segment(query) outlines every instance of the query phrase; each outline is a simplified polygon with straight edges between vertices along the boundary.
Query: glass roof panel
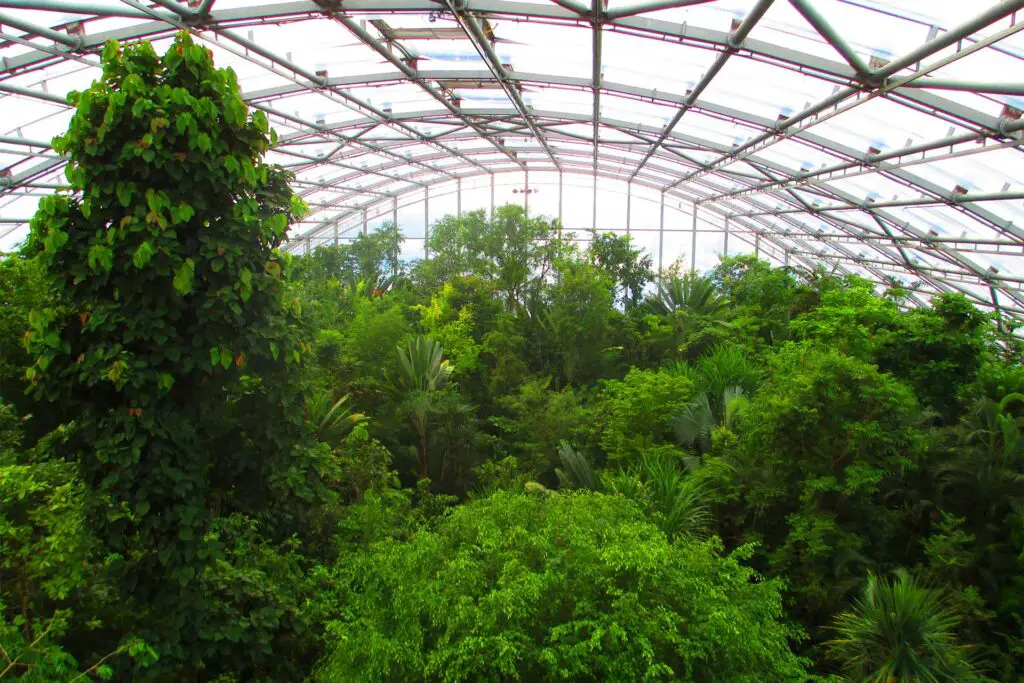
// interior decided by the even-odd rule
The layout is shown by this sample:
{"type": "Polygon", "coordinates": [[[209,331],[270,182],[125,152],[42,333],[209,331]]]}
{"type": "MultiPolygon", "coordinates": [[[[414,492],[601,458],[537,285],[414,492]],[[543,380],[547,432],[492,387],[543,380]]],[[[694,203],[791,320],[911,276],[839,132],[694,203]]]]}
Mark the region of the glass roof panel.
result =
{"type": "MultiPolygon", "coordinates": [[[[600,77],[598,162],[603,221],[623,213],[624,181],[633,180],[633,210],[660,224],[660,200],[667,197],[666,231],[664,263],[689,250],[689,201],[701,200],[707,226],[718,231],[732,213],[734,229],[755,243],[751,230],[763,231],[762,254],[805,264],[821,258],[877,279],[916,283],[923,293],[958,287],[986,301],[990,283],[1023,300],[1009,276],[1024,267],[1024,163],[1019,112],[1024,106],[1024,88],[1009,81],[1024,61],[1024,35],[1009,9],[971,35],[952,33],[979,10],[965,3],[900,0],[806,0],[815,12],[800,13],[792,2],[774,2],[757,22],[747,22],[756,0],[716,0],[646,12],[627,0],[609,0],[596,54],[593,22],[547,0],[482,2],[469,14],[428,5],[365,0],[355,12],[343,6],[330,18],[313,4],[264,0],[215,0],[211,16],[189,20],[221,66],[234,68],[243,91],[269,109],[281,145],[267,157],[297,172],[296,186],[316,211],[293,230],[329,241],[336,222],[341,233],[361,228],[366,207],[368,224],[385,220],[397,200],[403,216],[418,215],[424,187],[433,183],[431,215],[457,205],[454,177],[485,181],[478,196],[490,197],[488,174],[501,178],[498,201],[521,198],[510,190],[525,183],[524,163],[538,180],[561,167],[572,188],[567,206],[593,206],[595,59],[600,77]],[[861,76],[823,33],[822,20],[831,26],[865,70],[878,70],[912,50],[919,51],[888,81],[861,76]],[[737,51],[731,32],[753,26],[737,51]],[[898,238],[911,263],[893,246],[898,238]]],[[[4,9],[22,23],[57,29],[59,42],[7,27],[0,45],[0,249],[14,244],[39,198],[63,183],[61,161],[44,145],[67,125],[70,112],[61,102],[69,91],[86,87],[99,73],[96,54],[106,36],[157,37],[157,51],[167,45],[176,27],[152,19],[172,15],[164,6],[145,11],[108,0],[92,0],[87,9],[120,16],[68,15],[65,0],[53,0],[59,10],[4,9]]],[[[698,263],[703,266],[725,244],[716,234],[698,234],[698,263]]],[[[576,227],[594,220],[586,210],[569,220],[576,227]]],[[[643,244],[657,250],[657,225],[647,225],[653,238],[643,244]]],[[[556,206],[551,193],[535,206],[556,206]]]]}

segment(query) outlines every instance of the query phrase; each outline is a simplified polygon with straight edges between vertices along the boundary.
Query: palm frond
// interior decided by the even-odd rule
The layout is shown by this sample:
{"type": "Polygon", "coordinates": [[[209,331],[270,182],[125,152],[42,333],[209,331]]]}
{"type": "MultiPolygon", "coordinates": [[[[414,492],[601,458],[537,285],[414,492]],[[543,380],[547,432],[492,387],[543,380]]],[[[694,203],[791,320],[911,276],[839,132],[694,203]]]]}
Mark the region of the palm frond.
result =
{"type": "Polygon", "coordinates": [[[868,576],[859,599],[854,603],[853,608],[837,617],[832,628],[837,637],[825,644],[831,657],[842,664],[849,679],[881,683],[921,681],[947,682],[972,680],[974,671],[965,649],[956,642],[955,635],[958,619],[948,606],[939,590],[918,585],[906,571],[898,570],[892,583],[875,575],[868,576]]]}
{"type": "Polygon", "coordinates": [[[723,344],[716,347],[697,361],[696,367],[703,380],[702,389],[709,391],[712,396],[721,396],[726,389],[733,386],[740,387],[744,392],[753,393],[760,383],[764,374],[762,367],[740,346],[729,344],[723,344]]]}
{"type": "Polygon", "coordinates": [[[558,448],[558,454],[563,467],[555,469],[561,488],[599,490],[600,482],[587,459],[565,441],[561,441],[558,448]]]}
{"type": "Polygon", "coordinates": [[[677,441],[684,447],[695,448],[704,453],[710,446],[710,434],[716,423],[708,393],[701,393],[694,400],[687,404],[681,413],[673,420],[672,425],[677,441]]]}
{"type": "Polygon", "coordinates": [[[448,360],[443,358],[444,347],[429,336],[419,335],[407,343],[404,349],[400,344],[397,348],[399,360],[399,376],[391,382],[397,389],[405,392],[414,391],[432,391],[443,388],[447,384],[454,369],[448,360]]]}
{"type": "Polygon", "coordinates": [[[332,403],[328,394],[322,393],[313,397],[306,406],[310,418],[316,426],[316,435],[321,441],[334,445],[339,445],[352,430],[357,425],[368,420],[367,415],[352,412],[351,407],[347,405],[349,398],[348,393],[332,403]]]}
{"type": "Polygon", "coordinates": [[[725,310],[729,303],[728,299],[722,295],[711,279],[691,271],[679,276],[672,276],[660,284],[656,294],[645,301],[645,305],[650,312],[661,315],[684,312],[708,316],[714,316],[725,310]]]}

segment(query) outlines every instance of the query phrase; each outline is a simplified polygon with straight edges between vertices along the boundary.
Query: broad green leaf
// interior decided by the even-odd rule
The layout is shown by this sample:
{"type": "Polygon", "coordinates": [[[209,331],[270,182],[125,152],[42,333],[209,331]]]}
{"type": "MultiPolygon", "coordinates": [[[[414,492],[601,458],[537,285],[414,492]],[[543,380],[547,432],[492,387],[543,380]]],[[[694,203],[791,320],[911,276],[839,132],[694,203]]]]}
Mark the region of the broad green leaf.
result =
{"type": "Polygon", "coordinates": [[[155,252],[155,251],[151,242],[149,240],[142,242],[136,250],[132,257],[133,263],[138,269],[145,267],[150,261],[155,252]]]}
{"type": "Polygon", "coordinates": [[[173,282],[175,288],[179,294],[184,295],[188,294],[192,291],[195,272],[195,263],[191,258],[187,258],[177,270],[174,277],[173,282]]]}

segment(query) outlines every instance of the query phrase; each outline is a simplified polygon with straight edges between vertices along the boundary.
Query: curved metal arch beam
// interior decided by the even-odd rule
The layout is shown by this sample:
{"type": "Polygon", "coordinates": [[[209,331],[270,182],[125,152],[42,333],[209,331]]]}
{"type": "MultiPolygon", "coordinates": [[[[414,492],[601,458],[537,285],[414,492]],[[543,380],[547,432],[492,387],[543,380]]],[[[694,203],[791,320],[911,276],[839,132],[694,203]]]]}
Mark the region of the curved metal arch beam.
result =
{"type": "MultiPolygon", "coordinates": [[[[371,200],[349,208],[344,213],[326,220],[294,237],[289,237],[288,242],[301,242],[318,236],[325,231],[333,228],[335,224],[350,217],[359,215],[363,210],[417,191],[424,188],[404,188],[396,192],[378,196],[371,200]]],[[[567,164],[571,168],[576,168],[580,170],[559,171],[552,166],[548,168],[533,168],[534,172],[559,173],[589,178],[591,165],[587,162],[579,164],[567,164]]],[[[523,173],[513,166],[499,171],[486,172],[472,171],[459,176],[459,180],[491,175],[523,173]]],[[[607,171],[600,165],[598,177],[625,182],[629,173],[620,171],[612,172],[607,171]]],[[[444,177],[425,182],[427,188],[452,182],[444,177]]],[[[660,191],[658,186],[634,180],[633,185],[639,185],[655,191],[660,191]]],[[[676,199],[689,203],[690,199],[679,195],[671,195],[676,199]]],[[[328,180],[323,187],[328,190],[330,185],[328,180]]],[[[351,199],[351,196],[344,199],[339,198],[338,202],[351,199]]]]}
{"type": "MultiPolygon", "coordinates": [[[[812,133],[798,133],[790,137],[817,150],[825,152],[843,161],[823,171],[807,174],[789,169],[795,181],[860,164],[874,164],[903,154],[941,147],[957,142],[964,142],[1005,135],[1015,127],[1012,122],[992,117],[981,130],[953,137],[915,145],[907,151],[893,150],[883,153],[860,152],[841,145],[836,145],[826,138],[812,133]]],[[[777,129],[778,122],[731,107],[694,98],[687,109],[718,119],[746,126],[754,130],[767,131],[777,129]]],[[[689,96],[613,82],[602,81],[600,90],[603,95],[650,102],[667,107],[685,105],[689,96]]],[[[579,91],[591,90],[593,86],[589,79],[531,72],[513,72],[509,77],[521,84],[579,91]]],[[[329,83],[342,87],[374,86],[402,82],[406,79],[387,73],[329,79],[329,83]]],[[[490,72],[475,71],[452,74],[441,71],[419,71],[420,78],[428,80],[465,81],[471,82],[493,80],[490,72]]],[[[250,102],[304,92],[303,86],[291,84],[245,93],[250,102]]],[[[944,105],[952,107],[957,105],[951,101],[945,101],[944,105]]],[[[1023,145],[1024,140],[1018,139],[1012,144],[1023,145]]]]}
{"type": "MultiPolygon", "coordinates": [[[[858,226],[847,224],[827,216],[818,216],[822,221],[840,231],[855,238],[857,243],[874,250],[883,256],[894,271],[915,276],[921,281],[926,282],[938,291],[949,291],[949,286],[931,273],[923,271],[906,258],[901,258],[902,252],[897,244],[898,255],[883,245],[858,239],[866,236],[866,231],[858,226]]],[[[842,258],[850,259],[876,276],[881,283],[885,275],[863,262],[863,257],[855,253],[844,244],[831,241],[815,233],[813,229],[794,218],[783,217],[781,221],[808,236],[813,243],[825,245],[839,252],[842,258]]],[[[800,244],[814,253],[822,252],[800,239],[800,244]]],[[[759,221],[772,227],[772,222],[755,217],[759,221]]]]}
{"type": "MultiPolygon", "coordinates": [[[[714,50],[723,50],[730,47],[728,33],[647,17],[624,17],[601,22],[607,29],[714,50]]],[[[191,21],[192,25],[211,28],[322,18],[325,9],[311,0],[300,0],[226,9],[215,8],[205,19],[191,21]]],[[[509,0],[474,0],[465,3],[465,10],[480,16],[507,17],[590,28],[592,21],[562,7],[509,0]]],[[[856,74],[846,63],[819,57],[762,41],[748,39],[743,45],[742,54],[754,56],[773,63],[780,63],[800,72],[811,71],[820,75],[844,81],[852,81],[856,74]]],[[[395,14],[412,13],[425,14],[439,10],[439,5],[431,0],[345,0],[343,12],[347,14],[395,14]]],[[[81,49],[88,50],[101,47],[106,40],[131,40],[169,33],[175,29],[165,21],[147,21],[85,37],[81,49]]],[[[34,2],[30,0],[4,0],[3,7],[66,12],[88,15],[95,14],[93,4],[64,1],[34,2]]],[[[26,53],[10,60],[8,68],[16,71],[52,59],[52,55],[40,51],[26,53]]],[[[123,8],[121,16],[144,17],[146,13],[123,8]]],[[[178,22],[182,17],[175,15],[165,16],[178,22]]],[[[101,12],[107,4],[97,5],[101,12]]]]}
{"type": "MultiPolygon", "coordinates": [[[[310,163],[301,165],[303,171],[324,166],[339,166],[328,157],[318,158],[311,158],[302,154],[302,158],[309,158],[310,163]]],[[[348,165],[340,167],[354,171],[348,175],[337,176],[326,183],[348,183],[371,169],[353,169],[348,165]]],[[[414,172],[403,176],[395,176],[385,175],[391,179],[366,187],[370,189],[383,189],[393,182],[411,182],[410,178],[418,174],[414,172]]],[[[644,174],[642,185],[661,192],[662,187],[660,178],[644,174]]],[[[374,167],[379,175],[406,165],[402,160],[374,167]]],[[[506,162],[494,162],[484,161],[476,165],[486,172],[505,172],[493,169],[506,162]]],[[[417,161],[433,161],[445,158],[444,153],[435,152],[415,157],[417,161]]],[[[581,150],[559,150],[560,154],[566,157],[589,157],[589,154],[581,150]]],[[[608,161],[620,161],[626,169],[632,160],[626,157],[613,157],[606,155],[608,161]]],[[[491,154],[489,149],[465,150],[468,156],[491,154]]],[[[673,194],[689,201],[694,200],[681,189],[673,194]]],[[[661,171],[666,175],[674,174],[674,169],[665,169],[661,171]]],[[[542,170],[537,166],[533,166],[530,170],[542,170]]],[[[611,169],[611,165],[606,165],[606,169],[611,169]]],[[[713,189],[719,189],[712,185],[708,185],[713,189]]],[[[461,177],[467,177],[464,173],[461,177]]]]}
{"type": "MultiPolygon", "coordinates": [[[[879,173],[888,174],[905,186],[919,189],[936,197],[944,204],[959,206],[981,222],[1019,240],[1024,240],[1024,229],[1018,228],[1010,221],[1004,220],[984,208],[965,205],[965,199],[956,199],[952,192],[945,191],[929,181],[903,169],[884,168],[879,173]]],[[[840,158],[847,158],[856,161],[863,160],[867,155],[840,144],[829,141],[815,134],[806,133],[803,139],[840,158]]],[[[798,178],[800,173],[765,159],[751,155],[746,161],[779,173],[790,180],[798,178]]],[[[579,123],[589,123],[591,117],[581,114],[572,114],[557,112],[535,112],[539,119],[566,120],[579,123]]],[[[853,207],[862,207],[866,204],[859,199],[840,191],[826,183],[821,183],[822,188],[832,197],[853,207]]],[[[601,122],[609,127],[626,130],[633,129],[655,132],[655,127],[603,118],[601,122]]],[[[690,135],[673,134],[673,139],[695,144],[712,151],[721,150],[725,147],[690,135]]],[[[444,113],[431,110],[404,115],[419,120],[431,118],[444,113]]],[[[515,115],[514,111],[478,110],[473,113],[480,116],[515,115]]],[[[767,129],[771,127],[771,122],[745,114],[746,119],[754,126],[759,123],[767,129]]],[[[359,125],[366,121],[348,121],[343,125],[359,125]]],[[[674,189],[683,183],[669,184],[666,189],[674,189]]],[[[768,196],[779,198],[770,192],[768,196]]]]}
{"type": "MultiPolygon", "coordinates": [[[[509,4],[510,3],[498,3],[501,5],[498,9],[502,12],[506,12],[508,10],[509,4]]],[[[354,5],[359,3],[353,3],[354,5]]],[[[485,3],[479,3],[482,4],[487,4],[485,3]]],[[[474,3],[474,7],[476,6],[474,3]]],[[[157,22],[155,23],[159,23],[161,22],[157,22]]],[[[744,47],[748,47],[750,46],[746,46],[744,47]]],[[[769,47],[773,47],[775,46],[771,46],[769,47]]]]}
{"type": "MultiPolygon", "coordinates": [[[[929,244],[938,258],[962,269],[968,275],[972,275],[980,281],[978,286],[994,287],[1006,294],[1019,305],[1024,306],[1024,292],[1013,291],[991,278],[986,270],[970,259],[960,250],[952,249],[941,243],[931,243],[926,233],[907,222],[898,219],[882,209],[873,209],[869,206],[861,205],[860,210],[874,219],[884,221],[904,235],[916,237],[924,244],[929,244]]],[[[829,208],[805,211],[810,215],[816,215],[820,218],[828,215],[829,208]]],[[[772,194],[774,198],[794,205],[794,201],[772,194]]],[[[916,267],[910,270],[920,277],[923,269],[916,267]]],[[[743,198],[755,206],[763,208],[751,198],[743,198]]],[[[940,277],[947,285],[951,283],[940,277]]],[[[847,194],[847,199],[854,199],[847,194]]]]}
{"type": "MultiPolygon", "coordinates": [[[[853,274],[844,264],[837,259],[836,255],[823,253],[799,237],[789,236],[795,244],[802,247],[815,256],[811,258],[811,262],[828,263],[845,274],[853,274]]],[[[874,277],[874,281],[882,285],[886,280],[886,274],[882,271],[860,262],[844,248],[839,248],[840,254],[844,255],[858,265],[866,270],[874,277]]],[[[924,305],[920,299],[912,295],[911,299],[917,306],[924,305]]],[[[801,253],[794,249],[790,249],[786,252],[797,257],[801,253]]]]}
{"type": "MultiPolygon", "coordinates": [[[[999,314],[1005,313],[1017,320],[1024,320],[1024,308],[993,303],[960,283],[931,273],[923,273],[919,270],[909,269],[902,265],[883,262],[895,274],[913,274],[922,282],[930,285],[933,291],[924,293],[931,295],[935,295],[945,292],[954,292],[964,294],[976,305],[985,308],[993,309],[999,314]]],[[[824,253],[802,240],[797,240],[797,244],[804,249],[802,252],[790,245],[780,247],[794,258],[802,259],[805,263],[817,261],[829,263],[848,275],[853,273],[843,264],[847,261],[870,272],[880,284],[886,281],[889,274],[867,262],[858,254],[849,254],[847,250],[840,250],[839,254],[824,253]]],[[[744,218],[737,221],[779,246],[784,244],[770,223],[764,227],[762,232],[748,224],[744,218]]],[[[762,217],[754,216],[753,221],[762,222],[762,217]]],[[[980,283],[974,283],[980,287],[990,286],[980,283]]],[[[916,303],[922,306],[922,302],[914,297],[916,303]]],[[[962,278],[968,274],[957,272],[962,278]]],[[[792,234],[786,232],[786,237],[792,238],[792,234]]],[[[827,243],[834,248],[838,245],[827,243]]]]}
{"type": "MultiPolygon", "coordinates": [[[[364,193],[385,187],[386,183],[382,182],[349,192],[321,205],[317,212],[330,209],[364,193]]],[[[629,172],[619,168],[611,168],[606,165],[599,165],[600,177],[627,182],[629,172]]],[[[302,234],[302,238],[316,236],[317,232],[331,228],[336,220],[336,217],[322,222],[314,228],[302,234]]],[[[587,164],[568,161],[563,164],[567,168],[579,170],[573,174],[587,175],[587,164]]],[[[660,192],[659,186],[655,183],[643,181],[634,181],[634,184],[660,192]]],[[[378,193],[393,197],[415,191],[415,188],[401,188],[391,193],[378,193]]],[[[514,167],[495,169],[489,173],[511,173],[520,172],[514,167]]],[[[330,180],[318,185],[315,189],[330,189],[333,182],[345,182],[342,180],[330,180]]],[[[692,204],[692,199],[680,193],[672,193],[673,198],[692,204]]],[[[539,167],[531,169],[537,172],[557,173],[559,169],[539,167]]],[[[486,174],[479,172],[470,172],[460,176],[459,180],[486,174]]],[[[427,185],[452,181],[445,179],[432,179],[427,185]]],[[[366,204],[370,205],[383,200],[375,199],[366,204]]],[[[365,205],[359,205],[358,209],[362,209],[365,205]]],[[[584,152],[579,156],[586,156],[584,152]]]]}
{"type": "MultiPolygon", "coordinates": [[[[905,170],[887,168],[878,172],[894,174],[902,184],[921,189],[934,195],[943,203],[961,205],[950,192],[944,193],[942,189],[905,170]]],[[[870,163],[869,155],[863,155],[850,148],[844,147],[813,134],[804,134],[807,143],[827,153],[851,159],[847,164],[870,163]]],[[[769,120],[753,117],[734,109],[713,105],[707,111],[726,117],[731,120],[740,120],[752,126],[760,126],[767,130],[774,125],[769,120]]],[[[1011,231],[1018,238],[1024,238],[1024,230],[1016,229],[1011,222],[1002,220],[985,210],[971,207],[971,211],[984,221],[998,229],[1011,231]]],[[[526,74],[518,76],[525,82],[542,82],[557,86],[587,87],[585,79],[549,78],[543,75],[526,74]]],[[[305,92],[306,88],[300,84],[295,84],[249,94],[250,101],[297,92],[305,92]]],[[[653,99],[660,98],[664,101],[678,100],[679,96],[673,96],[642,89],[629,87],[632,95],[653,99]]],[[[801,173],[785,168],[775,168],[786,176],[775,184],[797,182],[801,173]]],[[[390,81],[402,80],[386,75],[379,75],[362,79],[358,82],[371,83],[386,79],[390,81]]],[[[379,153],[387,153],[386,147],[377,148],[367,143],[360,144],[379,153]]],[[[330,130],[325,127],[314,127],[306,122],[311,131],[324,133],[330,130]]],[[[353,122],[357,125],[380,123],[368,117],[365,121],[353,122]]],[[[700,140],[701,148],[712,149],[716,147],[700,140]]],[[[271,110],[278,115],[296,121],[295,117],[271,110]]],[[[627,87],[610,85],[612,93],[627,87]]],[[[406,120],[420,120],[420,116],[406,117],[406,120]]],[[[760,160],[749,158],[751,163],[764,163],[760,160]]],[[[350,85],[358,81],[351,79],[345,79],[350,85]]],[[[743,192],[748,190],[744,189],[732,192],[743,192]]],[[[704,105],[695,103],[695,107],[704,105]]],[[[432,172],[439,172],[431,167],[432,172]]]]}
{"type": "MultiPolygon", "coordinates": [[[[366,169],[350,169],[353,170],[353,175],[340,179],[340,182],[344,182],[344,180],[353,178],[365,172],[376,172],[376,170],[366,169]]],[[[392,166],[401,166],[407,163],[414,163],[419,159],[409,159],[401,158],[392,166]]],[[[394,181],[400,182],[404,182],[405,178],[393,178],[394,181]]],[[[690,202],[693,198],[685,195],[682,197],[690,202]]],[[[796,209],[799,211],[807,211],[806,206],[802,209],[796,209]]],[[[316,165],[315,161],[310,167],[316,165]]],[[[671,174],[671,169],[666,171],[671,174]]],[[[434,158],[441,158],[439,157],[431,157],[434,158]]],[[[779,198],[782,199],[785,201],[785,198],[779,198]]],[[[382,183],[383,185],[387,183],[382,183]]]]}
{"type": "MultiPolygon", "coordinates": [[[[757,117],[735,109],[694,100],[688,108],[698,109],[710,115],[769,131],[777,128],[777,122],[757,117]]],[[[867,162],[866,156],[854,150],[837,145],[829,140],[805,131],[792,136],[836,157],[852,159],[852,163],[867,162]]],[[[654,91],[618,84],[603,84],[610,94],[628,93],[632,96],[668,104],[684,103],[690,98],[663,94],[654,91]]],[[[516,76],[520,82],[538,82],[553,86],[588,87],[587,79],[576,79],[533,74],[516,76]]],[[[249,94],[249,99],[254,100],[292,92],[305,92],[312,88],[323,87],[312,82],[304,84],[297,81],[290,85],[249,94]]],[[[391,75],[372,75],[355,79],[332,79],[329,83],[334,85],[363,83],[367,84],[379,81],[386,77],[389,82],[404,80],[391,75]]],[[[925,181],[905,171],[897,176],[918,188],[925,181]]],[[[997,228],[1005,228],[1010,224],[984,212],[980,216],[997,228]]],[[[776,170],[784,172],[787,182],[795,181],[800,172],[781,168],[776,170]]],[[[922,189],[942,197],[942,189],[934,187],[922,189]]],[[[666,131],[658,131],[651,129],[651,133],[658,136],[657,140],[665,139],[666,131]]],[[[493,74],[475,74],[473,78],[493,80],[493,74]]],[[[380,123],[380,119],[369,119],[373,122],[380,123]]],[[[996,123],[994,128],[999,129],[1001,124],[996,123]]],[[[652,144],[650,152],[657,148],[652,144]]],[[[465,117],[459,116],[460,120],[466,121],[465,117]]],[[[420,141],[428,142],[421,136],[420,141]]],[[[757,162],[750,158],[751,163],[757,162]]]]}
{"type": "MultiPolygon", "coordinates": [[[[720,52],[736,49],[730,33],[642,16],[609,19],[606,12],[600,22],[605,29],[720,52]]],[[[801,52],[763,41],[746,38],[736,55],[755,59],[821,78],[829,82],[855,85],[859,83],[856,72],[849,64],[801,52]]],[[[228,28],[232,26],[323,18],[325,9],[310,0],[224,9],[216,9],[203,18],[196,17],[185,22],[200,28],[228,28]]],[[[506,0],[473,0],[466,3],[465,10],[481,16],[509,17],[564,24],[589,28],[593,20],[561,7],[506,0]]],[[[430,13],[438,10],[438,5],[431,0],[345,0],[343,14],[373,14],[430,13]]],[[[82,51],[99,49],[106,40],[132,40],[170,33],[176,29],[166,21],[148,21],[83,37],[82,51]]],[[[997,119],[932,94],[919,92],[900,94],[927,107],[943,111],[972,124],[998,131],[997,119]]],[[[33,2],[29,0],[3,0],[3,6],[71,12],[77,11],[88,16],[93,5],[64,1],[33,2]]],[[[32,51],[9,59],[6,68],[13,73],[54,59],[53,55],[42,51],[32,51]]],[[[1003,1],[998,12],[990,9],[986,16],[1010,13],[1002,7],[1022,4],[1003,1]]],[[[168,15],[168,19],[178,21],[181,17],[168,15]]],[[[141,16],[143,12],[132,12],[129,16],[141,16]]]]}
{"type": "MultiPolygon", "coordinates": [[[[333,159],[327,157],[319,158],[310,157],[306,155],[296,155],[310,160],[309,164],[301,164],[301,170],[308,170],[320,166],[337,166],[343,168],[353,168],[350,166],[336,163],[333,159]]],[[[604,153],[605,157],[608,161],[618,163],[626,167],[638,160],[634,157],[604,153]]],[[[651,188],[661,190],[663,186],[664,179],[646,172],[640,175],[651,188]]],[[[555,147],[556,156],[563,157],[593,156],[583,150],[567,149],[555,147]]],[[[676,169],[663,167],[656,165],[649,165],[651,171],[667,176],[671,176],[677,173],[676,169]]],[[[446,158],[443,154],[431,153],[409,158],[421,161],[434,161],[446,158]]],[[[465,150],[464,154],[471,157],[481,155],[493,154],[485,148],[476,150],[465,150]]],[[[498,163],[485,160],[475,164],[487,170],[498,163]]],[[[704,185],[713,190],[721,190],[718,186],[713,185],[709,180],[700,180],[697,184],[704,185]]],[[[396,162],[383,167],[379,166],[374,168],[394,169],[406,165],[400,162],[396,162]]],[[[356,174],[345,178],[339,178],[338,182],[345,182],[358,176],[358,168],[356,174]]],[[[540,150],[532,149],[521,153],[540,154],[540,150]]],[[[680,188],[678,192],[686,196],[686,188],[680,188]]],[[[628,154],[638,154],[627,150],[620,150],[628,154]]],[[[658,157],[667,161],[675,161],[664,157],[658,157]]],[[[288,153],[278,149],[278,153],[288,153]]]]}
{"type": "MultiPolygon", "coordinates": [[[[353,169],[353,174],[340,179],[336,179],[332,182],[344,182],[345,180],[357,177],[363,173],[363,169],[353,169]]],[[[922,277],[922,269],[916,268],[908,268],[907,271],[916,273],[918,277],[922,277]]],[[[390,181],[385,181],[375,186],[367,186],[366,190],[370,190],[371,187],[380,187],[388,185],[390,181]]],[[[622,175],[620,175],[620,171],[616,168],[616,173],[608,177],[614,177],[619,179],[623,179],[622,175]]],[[[401,159],[393,165],[400,166],[405,164],[407,160],[401,159]]],[[[693,201],[693,197],[682,195],[681,198],[685,201],[693,201]]],[[[349,199],[353,196],[358,196],[358,193],[352,193],[343,198],[342,201],[349,199]]],[[[654,183],[648,184],[644,184],[656,190],[659,187],[654,183]]],[[[404,182],[405,178],[394,178],[393,181],[398,182],[404,182]]],[[[847,233],[853,236],[858,236],[854,233],[847,233]]],[[[958,264],[954,263],[953,265],[963,265],[962,263],[958,264]]],[[[900,264],[896,263],[897,268],[900,264]]],[[[831,220],[828,222],[834,224],[831,220]]],[[[779,198],[784,200],[786,198],[779,198]]],[[[675,193],[672,194],[676,197],[675,193]]],[[[574,166],[578,166],[575,163],[574,166]]],[[[889,256],[891,255],[887,254],[885,255],[889,256]]],[[[974,271],[978,273],[978,270],[974,271]]],[[[580,153],[576,153],[582,155],[580,153]]]]}
{"type": "MultiPolygon", "coordinates": [[[[842,245],[833,244],[821,239],[808,228],[794,219],[786,217],[782,220],[795,229],[805,233],[812,241],[827,244],[840,253],[836,255],[822,253],[820,249],[798,238],[794,238],[792,232],[780,232],[772,222],[762,218],[754,218],[762,227],[756,232],[789,254],[794,254],[799,246],[805,253],[817,255],[822,260],[827,260],[837,265],[835,258],[841,258],[854,262],[876,277],[879,282],[885,282],[886,273],[864,261],[862,257],[842,245]],[[786,244],[783,236],[796,242],[796,247],[786,244]]],[[[891,271],[897,273],[912,274],[920,280],[926,282],[938,291],[949,291],[952,286],[968,295],[982,305],[991,306],[986,300],[980,299],[968,289],[942,281],[945,286],[940,285],[932,273],[925,272],[909,263],[901,261],[890,252],[876,246],[876,251],[888,258],[886,262],[891,271]]],[[[354,207],[347,213],[324,222],[296,238],[301,241],[313,238],[336,225],[339,220],[358,215],[364,209],[387,200],[375,199],[360,207],[354,207]]],[[[627,182],[628,178],[621,170],[610,174],[604,173],[600,175],[627,182]]],[[[588,164],[582,163],[569,165],[578,168],[581,176],[588,176],[588,164]]],[[[416,190],[409,189],[399,192],[397,197],[416,190]]],[[[586,159],[588,154],[581,152],[577,155],[586,159]]],[[[438,179],[434,183],[441,184],[449,181],[438,179]]],[[[857,236],[857,233],[843,230],[852,236],[857,236]]],[[[835,225],[833,221],[823,218],[827,223],[835,225]]],[[[965,271],[962,276],[969,276],[965,271]]],[[[841,225],[836,228],[843,229],[841,225]]]]}

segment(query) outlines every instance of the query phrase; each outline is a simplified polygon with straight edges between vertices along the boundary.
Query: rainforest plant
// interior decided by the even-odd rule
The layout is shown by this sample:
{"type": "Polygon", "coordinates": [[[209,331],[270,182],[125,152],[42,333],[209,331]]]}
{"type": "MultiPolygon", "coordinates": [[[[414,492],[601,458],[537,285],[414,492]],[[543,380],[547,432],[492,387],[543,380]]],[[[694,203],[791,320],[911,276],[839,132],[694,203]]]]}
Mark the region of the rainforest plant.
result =
{"type": "Polygon", "coordinates": [[[67,134],[54,139],[54,149],[69,158],[66,174],[72,190],[43,199],[32,222],[31,244],[61,305],[32,311],[28,339],[34,363],[27,371],[36,398],[60,404],[73,423],[71,436],[55,450],[76,464],[86,493],[86,525],[101,546],[117,598],[116,626],[155,642],[167,672],[179,668],[178,680],[191,677],[190,671],[226,667],[240,675],[251,665],[264,676],[283,660],[260,645],[288,626],[272,592],[250,592],[232,574],[235,560],[249,561],[297,527],[300,497],[313,501],[319,491],[309,449],[295,448],[303,413],[301,398],[289,386],[286,367],[298,364],[301,350],[292,333],[299,304],[283,299],[285,258],[275,250],[304,205],[289,190],[287,173],[264,162],[263,155],[275,139],[262,112],[248,113],[233,71],[214,68],[211,53],[182,32],[161,57],[147,41],[123,47],[111,41],[103,48],[103,78],[68,99],[76,108],[67,134]],[[265,607],[279,616],[259,624],[241,618],[265,607]],[[241,516],[259,517],[262,537],[252,535],[241,516]],[[231,554],[231,548],[243,541],[263,549],[231,554]],[[248,601],[244,613],[230,606],[233,601],[248,601]]]}

